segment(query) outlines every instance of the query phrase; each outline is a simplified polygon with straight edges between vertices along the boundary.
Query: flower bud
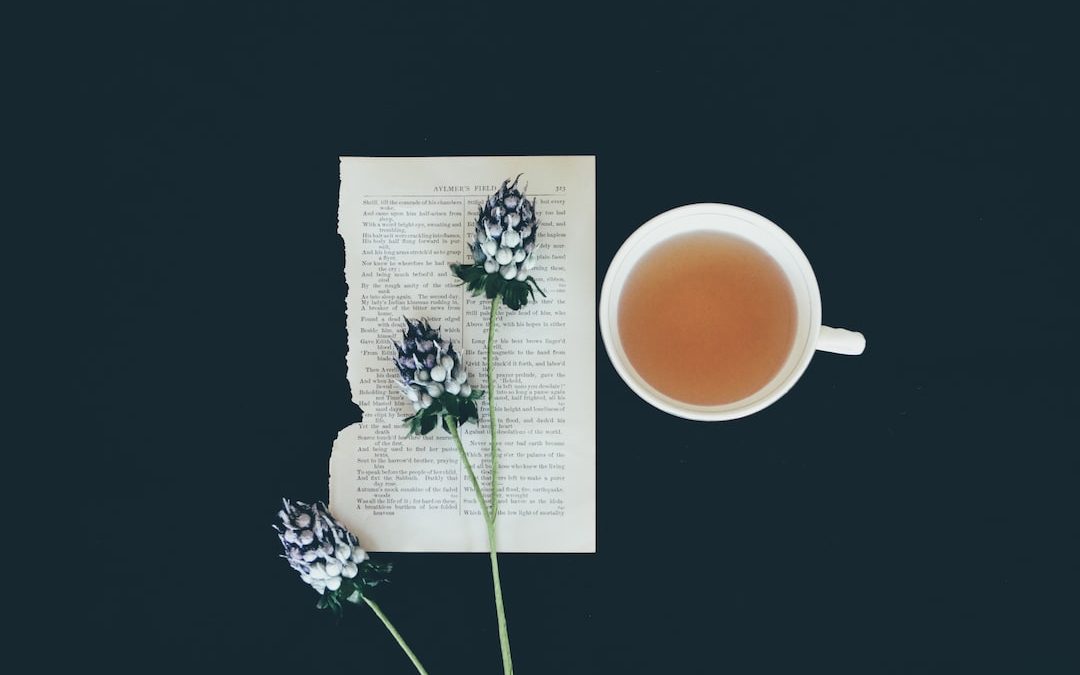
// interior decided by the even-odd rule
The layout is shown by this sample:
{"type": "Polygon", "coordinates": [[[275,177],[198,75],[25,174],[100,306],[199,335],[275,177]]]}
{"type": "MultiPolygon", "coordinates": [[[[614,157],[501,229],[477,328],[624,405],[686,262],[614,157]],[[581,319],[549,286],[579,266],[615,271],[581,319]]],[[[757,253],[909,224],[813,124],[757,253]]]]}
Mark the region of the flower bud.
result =
{"type": "MultiPolygon", "coordinates": [[[[539,225],[534,204],[517,187],[520,176],[512,180],[508,179],[481,206],[475,221],[474,243],[469,244],[473,265],[452,265],[456,273],[474,293],[486,292],[501,295],[504,303],[513,309],[520,309],[532,295],[532,287],[527,290],[515,284],[528,283],[528,274],[522,279],[520,272],[534,250],[539,225]],[[489,277],[497,272],[508,283],[489,277]]],[[[531,269],[533,263],[524,269],[531,269]]]]}
{"type": "Polygon", "coordinates": [[[467,397],[471,395],[472,391],[471,385],[467,381],[461,385],[460,396],[467,397]]]}
{"type": "MultiPolygon", "coordinates": [[[[445,406],[437,405],[435,401],[444,395],[459,396],[466,378],[466,370],[451,341],[442,339],[439,331],[426,322],[406,319],[406,326],[400,343],[394,343],[397,353],[393,361],[401,377],[399,385],[417,413],[406,420],[410,433],[426,433],[434,428],[428,418],[431,414],[441,418],[455,409],[471,418],[476,416],[475,406],[456,408],[450,402],[445,406]]],[[[498,270],[498,265],[493,261],[489,261],[498,270]]],[[[463,416],[460,421],[466,421],[463,416]]]]}
{"type": "Polygon", "coordinates": [[[386,571],[378,566],[362,565],[368,556],[360,546],[356,538],[330,515],[324,504],[308,504],[283,500],[284,508],[280,513],[283,524],[275,527],[286,552],[283,556],[292,568],[299,573],[301,579],[321,594],[334,593],[343,587],[343,579],[359,578],[355,586],[348,586],[337,599],[339,603],[356,589],[376,584],[383,580],[380,576],[365,576],[369,574],[378,575],[386,571]],[[299,541],[291,541],[286,537],[289,532],[307,533],[315,537],[303,544],[299,541]],[[304,530],[297,529],[301,522],[311,526],[304,530]]]}

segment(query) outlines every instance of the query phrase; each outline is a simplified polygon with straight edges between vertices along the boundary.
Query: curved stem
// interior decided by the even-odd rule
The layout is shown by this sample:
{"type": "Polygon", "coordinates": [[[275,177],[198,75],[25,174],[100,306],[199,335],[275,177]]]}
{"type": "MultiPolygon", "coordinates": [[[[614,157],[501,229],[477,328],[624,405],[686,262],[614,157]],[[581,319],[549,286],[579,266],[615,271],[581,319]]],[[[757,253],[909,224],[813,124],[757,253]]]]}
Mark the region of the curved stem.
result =
{"type": "Polygon", "coordinates": [[[483,492],[476,477],[460,438],[456,421],[451,415],[445,415],[445,420],[459,452],[459,456],[467,472],[476,495],[477,501],[481,509],[485,522],[490,523],[492,520],[489,509],[486,503],[483,492]]]}
{"type": "MultiPolygon", "coordinates": [[[[500,297],[492,299],[490,313],[487,346],[487,385],[488,411],[491,441],[491,516],[492,522],[497,517],[498,509],[498,487],[497,426],[495,410],[493,349],[497,312],[499,305],[500,297]]],[[[492,541],[492,551],[496,550],[492,541]]]]}
{"type": "Polygon", "coordinates": [[[422,675],[428,675],[424,668],[417,657],[409,647],[403,638],[380,608],[375,602],[365,595],[363,597],[366,602],[383,623],[413,664],[417,671],[422,675]]]}
{"type": "Polygon", "coordinates": [[[500,575],[498,566],[495,529],[495,517],[486,504],[483,492],[476,477],[460,437],[456,421],[448,414],[445,418],[448,427],[457,447],[461,460],[465,467],[484,517],[489,543],[489,553],[492,571],[492,575],[498,627],[504,668],[504,675],[512,675],[513,672],[505,610],[502,595],[500,575]]]}

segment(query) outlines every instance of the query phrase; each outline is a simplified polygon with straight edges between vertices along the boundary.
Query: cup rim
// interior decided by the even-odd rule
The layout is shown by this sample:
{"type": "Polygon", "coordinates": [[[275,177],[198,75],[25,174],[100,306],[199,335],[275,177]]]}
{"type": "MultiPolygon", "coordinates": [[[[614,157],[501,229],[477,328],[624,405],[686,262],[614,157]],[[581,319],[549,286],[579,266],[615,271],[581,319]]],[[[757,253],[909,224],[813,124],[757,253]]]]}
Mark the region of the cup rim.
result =
{"type": "MultiPolygon", "coordinates": [[[[719,203],[696,203],[670,209],[656,215],[637,228],[622,244],[608,266],[602,286],[598,310],[601,335],[609,360],[620,377],[635,394],[654,407],[681,418],[699,421],[725,421],[747,416],[766,408],[787,393],[802,376],[815,352],[821,325],[821,299],[816,277],[806,255],[790,235],[770,220],[757,213],[741,207],[719,203]],[[650,390],[641,386],[629,366],[618,354],[614,343],[617,327],[611,325],[611,304],[614,293],[613,278],[625,263],[631,252],[641,240],[669,223],[694,215],[715,215],[736,217],[768,231],[783,243],[793,257],[800,270],[804,286],[810,297],[810,328],[808,338],[796,364],[783,381],[773,387],[769,393],[739,408],[719,410],[703,410],[680,406],[677,401],[659,398],[650,390]]],[[[772,251],[765,249],[771,257],[772,251]]]]}

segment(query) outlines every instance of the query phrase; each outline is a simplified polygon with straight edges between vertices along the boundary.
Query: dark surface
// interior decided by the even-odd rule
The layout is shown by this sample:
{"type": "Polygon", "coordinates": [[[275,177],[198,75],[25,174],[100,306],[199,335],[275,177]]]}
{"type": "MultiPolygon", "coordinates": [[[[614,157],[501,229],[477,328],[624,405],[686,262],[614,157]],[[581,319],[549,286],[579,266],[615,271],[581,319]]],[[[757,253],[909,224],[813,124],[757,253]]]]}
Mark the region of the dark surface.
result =
{"type": "MultiPolygon", "coordinates": [[[[64,331],[50,333],[46,346],[71,354],[48,394],[49,421],[37,431],[40,451],[53,451],[56,430],[69,431],[55,488],[74,498],[64,526],[80,582],[48,605],[49,622],[30,645],[34,656],[126,672],[409,673],[411,667],[369,611],[356,609],[340,622],[312,608],[316,597],[279,558],[272,525],[279,498],[324,499],[329,448],[337,430],[358,418],[345,382],[343,249],[336,230],[338,155],[597,154],[597,282],[623,238],[648,218],[676,205],[707,200],[742,205],[775,220],[800,243],[817,270],[827,323],[862,330],[870,342],[863,358],[820,356],[790,395],[764,413],[730,424],[691,423],[666,416],[636,399],[611,369],[598,339],[598,554],[505,556],[502,569],[518,673],[844,673],[1077,672],[1075,366],[1076,134],[1074,18],[1062,12],[979,3],[736,4],[649,14],[506,5],[475,13],[450,2],[433,10],[323,9],[277,2],[212,5],[131,3],[51,9],[24,69],[35,117],[23,140],[48,139],[61,147],[35,153],[46,184],[64,179],[60,193],[36,203],[43,230],[51,235],[64,331]]],[[[498,673],[498,650],[487,563],[480,555],[396,555],[394,581],[376,596],[433,673],[498,673]]]]}

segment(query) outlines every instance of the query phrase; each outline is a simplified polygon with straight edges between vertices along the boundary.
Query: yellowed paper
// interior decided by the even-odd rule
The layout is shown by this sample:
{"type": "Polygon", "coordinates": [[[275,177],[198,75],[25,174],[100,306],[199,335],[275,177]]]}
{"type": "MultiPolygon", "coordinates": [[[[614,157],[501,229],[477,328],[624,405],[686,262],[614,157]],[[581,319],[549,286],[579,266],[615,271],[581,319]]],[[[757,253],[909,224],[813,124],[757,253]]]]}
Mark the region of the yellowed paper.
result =
{"type": "MultiPolygon", "coordinates": [[[[364,420],[340,431],[330,462],[330,509],[371,551],[462,552],[487,551],[486,527],[451,437],[439,428],[425,437],[406,437],[400,420],[414,412],[397,385],[390,340],[400,339],[403,315],[428,320],[460,348],[473,386],[486,390],[486,346],[489,300],[467,294],[449,268],[450,262],[472,262],[468,251],[479,205],[506,179],[522,174],[519,184],[535,202],[539,220],[537,266],[531,271],[546,293],[517,312],[500,307],[496,337],[496,412],[500,429],[498,549],[505,552],[595,552],[595,158],[584,156],[544,157],[341,158],[339,229],[346,251],[348,353],[347,366],[353,400],[364,410],[364,420]]],[[[463,427],[463,441],[485,493],[490,481],[490,444],[486,398],[480,404],[480,424],[463,427]]]]}

